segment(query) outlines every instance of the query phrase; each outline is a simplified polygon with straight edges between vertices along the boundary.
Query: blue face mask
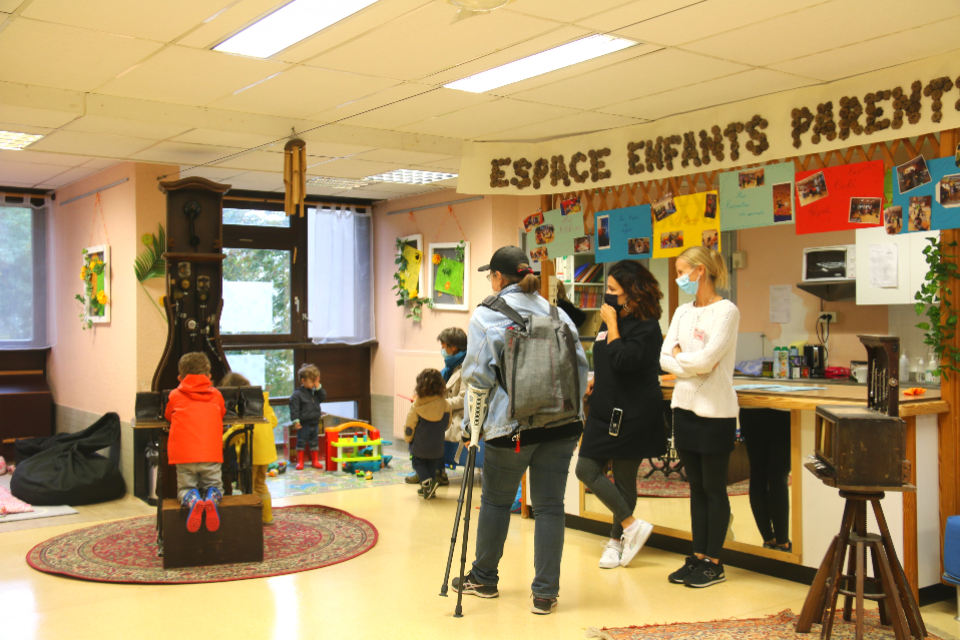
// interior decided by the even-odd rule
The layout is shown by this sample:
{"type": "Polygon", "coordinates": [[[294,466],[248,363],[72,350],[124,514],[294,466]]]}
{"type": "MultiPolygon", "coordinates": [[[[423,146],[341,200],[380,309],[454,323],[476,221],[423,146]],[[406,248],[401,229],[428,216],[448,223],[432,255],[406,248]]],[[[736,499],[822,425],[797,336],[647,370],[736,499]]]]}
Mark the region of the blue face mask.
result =
{"type": "Polygon", "coordinates": [[[698,291],[699,281],[690,281],[688,273],[683,275],[675,280],[679,288],[684,292],[691,295],[696,295],[698,291]]]}
{"type": "Polygon", "coordinates": [[[446,358],[450,357],[451,355],[445,349],[441,348],[440,351],[440,353],[441,357],[446,358]]]}

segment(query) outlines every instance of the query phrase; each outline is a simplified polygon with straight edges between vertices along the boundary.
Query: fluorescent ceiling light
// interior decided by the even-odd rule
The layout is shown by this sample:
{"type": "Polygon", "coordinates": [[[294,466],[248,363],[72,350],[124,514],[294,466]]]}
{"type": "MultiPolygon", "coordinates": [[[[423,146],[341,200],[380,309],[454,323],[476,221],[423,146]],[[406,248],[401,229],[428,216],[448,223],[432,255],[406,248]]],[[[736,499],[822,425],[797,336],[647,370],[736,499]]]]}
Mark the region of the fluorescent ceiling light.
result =
{"type": "Polygon", "coordinates": [[[41,135],[13,132],[0,130],[0,149],[7,150],[21,150],[45,136],[41,135]]]}
{"type": "Polygon", "coordinates": [[[381,182],[411,184],[426,184],[457,177],[457,174],[411,170],[402,169],[366,177],[365,180],[376,182],[381,182]]]}
{"type": "Polygon", "coordinates": [[[480,93],[563,68],[627,48],[639,44],[635,41],[606,35],[596,34],[488,70],[445,85],[446,88],[456,89],[474,93],[480,93]]]}
{"type": "Polygon", "coordinates": [[[340,21],[374,3],[377,0],[294,0],[216,46],[213,50],[262,58],[267,58],[316,33],[327,27],[340,21]]]}
{"type": "Polygon", "coordinates": [[[367,186],[371,183],[368,181],[331,177],[320,176],[310,178],[306,181],[308,185],[334,189],[348,190],[367,186]]]}

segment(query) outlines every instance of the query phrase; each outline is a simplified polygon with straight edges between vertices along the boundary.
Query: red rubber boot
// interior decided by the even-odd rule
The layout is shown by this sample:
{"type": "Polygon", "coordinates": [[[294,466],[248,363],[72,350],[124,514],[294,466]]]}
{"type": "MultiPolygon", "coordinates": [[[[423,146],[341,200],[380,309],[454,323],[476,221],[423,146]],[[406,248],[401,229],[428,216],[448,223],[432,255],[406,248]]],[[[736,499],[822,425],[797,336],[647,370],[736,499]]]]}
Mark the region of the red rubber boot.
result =
{"type": "Polygon", "coordinates": [[[304,466],[305,452],[302,450],[297,450],[297,461],[296,470],[303,470],[304,466]]]}
{"type": "Polygon", "coordinates": [[[312,467],[318,470],[321,466],[319,459],[319,451],[315,450],[311,450],[310,454],[312,467]]]}

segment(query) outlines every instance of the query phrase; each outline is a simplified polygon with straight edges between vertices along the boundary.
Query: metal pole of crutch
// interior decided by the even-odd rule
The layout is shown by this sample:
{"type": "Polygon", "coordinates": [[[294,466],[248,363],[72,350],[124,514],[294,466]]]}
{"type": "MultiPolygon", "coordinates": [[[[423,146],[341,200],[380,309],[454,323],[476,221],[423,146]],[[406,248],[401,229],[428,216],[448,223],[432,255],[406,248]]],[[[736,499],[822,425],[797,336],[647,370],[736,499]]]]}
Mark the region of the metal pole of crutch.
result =
{"type": "MultiPolygon", "coordinates": [[[[460,492],[457,505],[457,510],[450,543],[450,547],[442,587],[439,595],[443,597],[447,597],[449,577],[450,572],[454,555],[456,542],[458,538],[459,526],[464,500],[465,493],[467,489],[467,468],[464,466],[464,473],[462,477],[460,492]]],[[[462,443],[457,452],[456,459],[459,460],[462,450],[462,443]]]]}
{"type": "Polygon", "coordinates": [[[466,497],[465,513],[464,518],[464,529],[462,551],[460,570],[458,594],[454,617],[457,618],[462,618],[462,602],[464,575],[467,556],[470,518],[472,506],[472,489],[476,461],[477,445],[476,441],[472,439],[468,455],[467,468],[464,481],[469,490],[466,497]]]}

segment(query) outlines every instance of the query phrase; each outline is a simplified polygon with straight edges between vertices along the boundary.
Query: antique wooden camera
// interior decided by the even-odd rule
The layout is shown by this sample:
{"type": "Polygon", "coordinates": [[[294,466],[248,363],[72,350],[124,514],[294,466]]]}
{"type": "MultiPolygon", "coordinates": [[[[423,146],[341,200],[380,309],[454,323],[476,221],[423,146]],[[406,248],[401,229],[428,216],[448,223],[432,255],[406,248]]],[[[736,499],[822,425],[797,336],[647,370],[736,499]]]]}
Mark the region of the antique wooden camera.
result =
{"type": "Polygon", "coordinates": [[[886,336],[858,336],[868,351],[868,405],[864,407],[841,405],[818,406],[816,412],[815,459],[806,465],[827,485],[843,490],[864,492],[883,491],[910,491],[911,466],[906,457],[906,437],[905,424],[899,417],[899,393],[898,376],[899,338],[886,336]]]}

